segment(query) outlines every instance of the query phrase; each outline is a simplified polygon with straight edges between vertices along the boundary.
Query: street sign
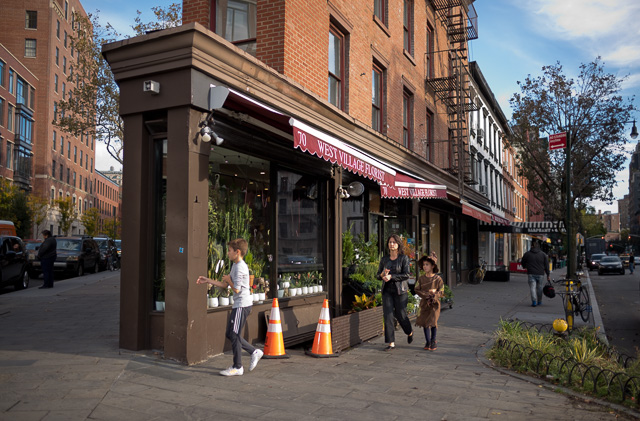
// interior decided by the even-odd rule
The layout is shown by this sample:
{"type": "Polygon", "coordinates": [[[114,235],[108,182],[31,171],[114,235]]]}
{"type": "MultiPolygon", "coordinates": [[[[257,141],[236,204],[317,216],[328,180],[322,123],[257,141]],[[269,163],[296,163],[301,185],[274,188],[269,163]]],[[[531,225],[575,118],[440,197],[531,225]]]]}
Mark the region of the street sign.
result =
{"type": "Polygon", "coordinates": [[[567,144],[567,141],[566,132],[560,132],[562,133],[558,133],[550,135],[549,140],[549,150],[554,150],[559,149],[566,148],[567,144]]]}

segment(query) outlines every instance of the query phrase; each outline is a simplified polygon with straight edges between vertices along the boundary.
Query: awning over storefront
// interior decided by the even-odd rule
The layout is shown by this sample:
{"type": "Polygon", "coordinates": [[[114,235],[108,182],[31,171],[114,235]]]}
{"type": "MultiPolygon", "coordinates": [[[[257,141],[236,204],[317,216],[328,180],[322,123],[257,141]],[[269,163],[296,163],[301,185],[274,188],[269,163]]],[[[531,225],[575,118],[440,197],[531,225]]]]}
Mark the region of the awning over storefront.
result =
{"type": "Polygon", "coordinates": [[[514,222],[513,225],[518,227],[523,228],[524,232],[531,234],[545,234],[558,233],[557,226],[560,230],[560,233],[564,233],[564,223],[561,221],[556,222],[552,221],[529,221],[527,222],[514,222]]]}
{"type": "Polygon", "coordinates": [[[496,215],[492,213],[491,215],[492,219],[492,221],[498,224],[509,226],[511,225],[511,221],[503,217],[496,215]]]}
{"type": "Polygon", "coordinates": [[[394,185],[390,186],[386,185],[381,185],[381,194],[382,198],[398,198],[421,199],[447,199],[447,191],[446,186],[430,184],[415,179],[409,176],[400,173],[396,173],[394,185]]]}
{"type": "Polygon", "coordinates": [[[491,223],[492,219],[491,214],[461,199],[462,209],[462,213],[484,222],[491,223]]]}
{"type": "Polygon", "coordinates": [[[347,170],[385,185],[393,186],[395,182],[396,171],[362,152],[339,140],[299,121],[292,118],[289,121],[291,126],[293,126],[294,148],[298,148],[303,151],[319,157],[325,160],[339,165],[347,170]]]}

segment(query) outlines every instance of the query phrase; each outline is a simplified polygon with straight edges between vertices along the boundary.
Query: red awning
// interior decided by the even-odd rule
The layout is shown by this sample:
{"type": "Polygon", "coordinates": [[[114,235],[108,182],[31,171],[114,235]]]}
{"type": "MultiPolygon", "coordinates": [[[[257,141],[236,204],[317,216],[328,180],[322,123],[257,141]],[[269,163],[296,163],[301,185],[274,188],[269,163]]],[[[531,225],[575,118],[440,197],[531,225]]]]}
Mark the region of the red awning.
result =
{"type": "Polygon", "coordinates": [[[467,202],[461,201],[462,205],[462,210],[463,214],[468,215],[474,218],[484,222],[491,223],[492,219],[491,214],[480,209],[472,205],[467,202]]]}
{"type": "Polygon", "coordinates": [[[382,198],[403,198],[416,199],[447,198],[447,193],[446,186],[440,185],[429,184],[400,173],[396,173],[394,184],[389,186],[385,185],[381,185],[381,194],[382,198]]]}
{"type": "Polygon", "coordinates": [[[500,224],[508,226],[511,224],[509,220],[503,217],[501,217],[492,213],[491,215],[492,219],[492,221],[497,223],[500,224]]]}
{"type": "Polygon", "coordinates": [[[351,146],[333,137],[299,121],[292,118],[288,121],[293,128],[294,147],[323,159],[332,163],[337,163],[345,169],[352,172],[375,181],[381,184],[393,185],[395,179],[396,171],[362,152],[351,146]]]}

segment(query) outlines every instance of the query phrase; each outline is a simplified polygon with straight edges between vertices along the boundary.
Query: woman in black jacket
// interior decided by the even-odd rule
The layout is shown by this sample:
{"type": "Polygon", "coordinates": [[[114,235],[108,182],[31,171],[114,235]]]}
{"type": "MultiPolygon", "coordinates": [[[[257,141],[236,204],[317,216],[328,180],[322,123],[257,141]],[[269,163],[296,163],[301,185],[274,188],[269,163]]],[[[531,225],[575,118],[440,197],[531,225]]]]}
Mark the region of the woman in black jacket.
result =
{"type": "Polygon", "coordinates": [[[385,341],[388,345],[385,351],[389,351],[395,349],[395,335],[394,316],[398,321],[403,330],[408,336],[408,344],[412,343],[413,339],[413,332],[412,327],[407,315],[406,310],[408,299],[408,285],[407,281],[410,271],[410,262],[408,256],[404,255],[403,250],[402,241],[398,235],[393,234],[387,239],[388,254],[384,255],[380,262],[378,270],[378,278],[383,281],[382,295],[384,322],[385,341]]]}

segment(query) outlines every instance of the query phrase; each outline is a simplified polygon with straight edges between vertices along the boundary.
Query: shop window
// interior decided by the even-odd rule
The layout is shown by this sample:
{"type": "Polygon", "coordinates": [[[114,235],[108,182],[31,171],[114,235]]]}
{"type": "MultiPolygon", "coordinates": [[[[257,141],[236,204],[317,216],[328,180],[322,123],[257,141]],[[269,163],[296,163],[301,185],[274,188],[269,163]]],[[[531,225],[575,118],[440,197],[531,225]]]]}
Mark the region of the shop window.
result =
{"type": "MultiPolygon", "coordinates": [[[[322,188],[316,177],[304,175],[290,171],[282,170],[278,172],[278,179],[286,178],[288,182],[288,190],[278,189],[277,195],[279,200],[286,199],[287,206],[279,211],[278,238],[278,271],[279,275],[294,273],[303,276],[312,272],[324,270],[323,242],[323,217],[321,204],[322,188]]],[[[279,183],[281,188],[283,183],[279,183]]]]}
{"type": "Polygon", "coordinates": [[[248,53],[255,56],[256,52],[256,0],[211,0],[215,2],[214,15],[211,20],[214,24],[214,32],[237,46],[248,53]]]}

